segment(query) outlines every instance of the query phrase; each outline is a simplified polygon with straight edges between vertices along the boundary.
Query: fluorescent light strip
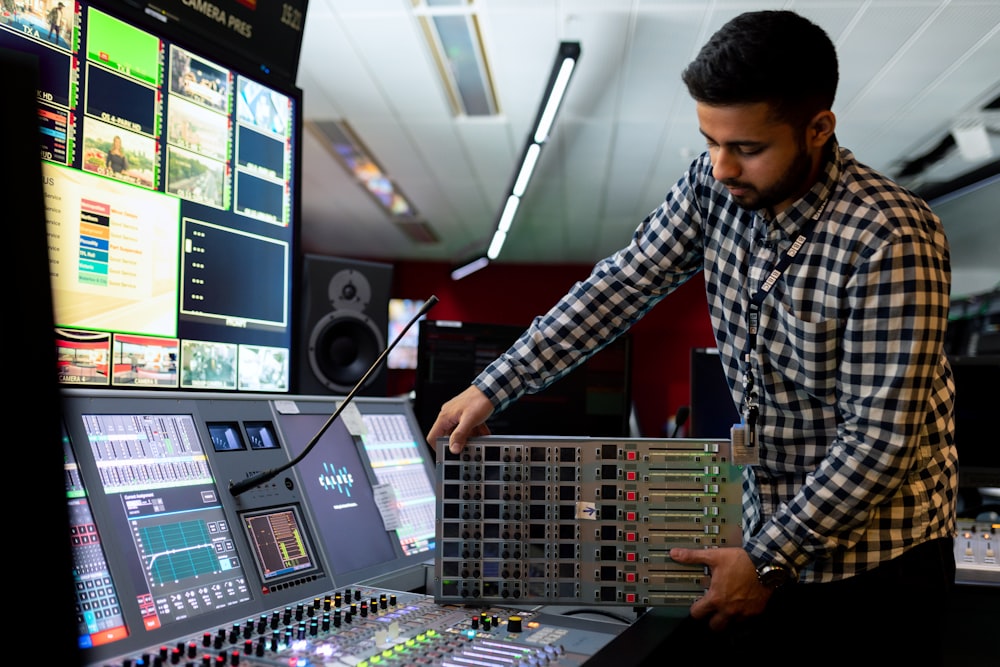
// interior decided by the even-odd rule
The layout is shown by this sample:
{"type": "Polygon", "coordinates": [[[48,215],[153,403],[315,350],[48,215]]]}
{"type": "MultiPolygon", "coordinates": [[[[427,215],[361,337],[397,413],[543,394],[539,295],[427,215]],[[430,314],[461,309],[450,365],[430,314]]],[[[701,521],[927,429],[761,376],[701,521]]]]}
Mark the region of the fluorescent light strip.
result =
{"type": "Polygon", "coordinates": [[[510,229],[520,201],[527,188],[540,155],[541,146],[547,138],[580,53],[578,43],[564,42],[560,45],[561,59],[553,69],[555,76],[550,78],[551,85],[533,137],[525,151],[523,161],[500,216],[485,257],[480,258],[454,270],[451,275],[453,280],[458,280],[488,265],[489,261],[497,259],[510,229]]]}
{"type": "Polygon", "coordinates": [[[505,233],[509,230],[519,205],[520,198],[516,195],[512,195],[508,197],[498,225],[497,230],[505,233]]]}
{"type": "Polygon", "coordinates": [[[547,138],[557,111],[567,87],[571,75],[575,66],[576,60],[572,58],[565,58],[562,62],[557,77],[534,135],[534,142],[543,143],[547,138]]]}
{"type": "Polygon", "coordinates": [[[532,143],[528,148],[518,176],[512,190],[513,195],[517,197],[523,196],[531,177],[539,156],[541,148],[540,144],[536,143],[532,143]]]}
{"type": "Polygon", "coordinates": [[[489,259],[486,257],[480,257],[452,271],[451,275],[451,279],[457,281],[483,268],[489,264],[489,259]]]}
{"type": "Polygon", "coordinates": [[[507,232],[499,229],[494,233],[493,238],[487,252],[487,258],[494,260],[498,257],[507,236],[507,232]]]}

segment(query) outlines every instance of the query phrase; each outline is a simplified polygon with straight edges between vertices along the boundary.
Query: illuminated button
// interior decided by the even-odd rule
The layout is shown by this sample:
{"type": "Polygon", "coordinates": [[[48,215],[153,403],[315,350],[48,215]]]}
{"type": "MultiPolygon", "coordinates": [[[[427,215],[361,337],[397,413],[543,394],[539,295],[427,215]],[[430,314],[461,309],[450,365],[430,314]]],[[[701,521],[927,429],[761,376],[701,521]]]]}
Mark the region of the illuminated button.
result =
{"type": "Polygon", "coordinates": [[[637,478],[636,472],[632,471],[627,471],[625,477],[626,481],[635,481],[637,478]]]}
{"type": "Polygon", "coordinates": [[[636,553],[629,552],[625,554],[625,560],[629,562],[635,562],[637,557],[636,553]]]}
{"type": "Polygon", "coordinates": [[[636,594],[632,593],[626,593],[624,597],[625,597],[625,601],[629,603],[633,603],[636,602],[637,598],[636,594]]]}
{"type": "Polygon", "coordinates": [[[634,542],[637,538],[637,534],[634,532],[626,532],[624,536],[625,537],[625,541],[630,542],[634,542]]]}
{"type": "Polygon", "coordinates": [[[626,572],[624,578],[626,582],[633,583],[636,581],[636,574],[632,572],[626,572]]]}
{"type": "Polygon", "coordinates": [[[633,511],[627,511],[625,514],[625,519],[628,521],[635,521],[637,517],[637,513],[633,511]]]}
{"type": "Polygon", "coordinates": [[[637,493],[634,491],[626,491],[625,494],[625,500],[628,501],[635,501],[637,498],[637,493]]]}
{"type": "Polygon", "coordinates": [[[626,460],[632,461],[637,460],[637,453],[633,451],[628,451],[630,452],[626,452],[626,460]]]}

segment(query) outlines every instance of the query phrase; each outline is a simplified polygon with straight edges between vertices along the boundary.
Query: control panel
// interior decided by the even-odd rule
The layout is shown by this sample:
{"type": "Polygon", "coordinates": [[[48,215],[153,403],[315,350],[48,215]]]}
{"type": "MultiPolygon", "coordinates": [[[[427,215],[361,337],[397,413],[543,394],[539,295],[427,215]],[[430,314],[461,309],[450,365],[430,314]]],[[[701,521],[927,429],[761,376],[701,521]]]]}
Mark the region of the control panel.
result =
{"type": "Polygon", "coordinates": [[[587,604],[657,606],[690,605],[710,584],[703,567],[674,563],[668,553],[673,546],[706,548],[742,545],[741,468],[732,462],[729,440],[701,439],[622,439],[516,436],[488,436],[472,439],[459,455],[450,454],[446,445],[439,442],[436,472],[438,505],[434,595],[441,602],[485,601],[503,603],[587,604]]]}
{"type": "Polygon", "coordinates": [[[1000,524],[993,522],[959,519],[958,524],[958,532],[954,545],[956,568],[956,581],[960,583],[991,584],[1000,585],[1000,537],[997,533],[1000,524]]]}
{"type": "Polygon", "coordinates": [[[549,615],[535,608],[519,610],[506,607],[483,607],[472,609],[458,605],[440,605],[427,595],[356,585],[200,631],[103,663],[109,667],[165,667],[173,664],[188,667],[230,666],[267,667],[283,666],[372,667],[379,665],[547,665],[555,667],[578,667],[626,628],[624,624],[549,615]]]}

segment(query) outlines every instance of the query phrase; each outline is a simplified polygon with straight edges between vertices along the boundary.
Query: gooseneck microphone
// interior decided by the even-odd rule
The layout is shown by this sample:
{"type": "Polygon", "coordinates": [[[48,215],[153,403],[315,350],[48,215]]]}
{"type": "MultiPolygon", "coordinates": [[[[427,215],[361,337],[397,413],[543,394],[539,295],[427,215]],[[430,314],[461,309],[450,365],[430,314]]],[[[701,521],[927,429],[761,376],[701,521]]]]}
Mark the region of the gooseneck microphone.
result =
{"type": "Polygon", "coordinates": [[[371,374],[378,368],[389,353],[403,337],[413,324],[426,314],[438,301],[437,297],[433,295],[428,298],[420,309],[410,320],[390,344],[386,347],[319,430],[312,438],[300,454],[287,463],[272,469],[257,473],[239,482],[230,481],[229,490],[232,496],[237,496],[249,489],[269,481],[282,472],[297,464],[309,453],[332,423],[336,420],[343,410],[353,399],[355,395],[366,382],[371,374]]]}

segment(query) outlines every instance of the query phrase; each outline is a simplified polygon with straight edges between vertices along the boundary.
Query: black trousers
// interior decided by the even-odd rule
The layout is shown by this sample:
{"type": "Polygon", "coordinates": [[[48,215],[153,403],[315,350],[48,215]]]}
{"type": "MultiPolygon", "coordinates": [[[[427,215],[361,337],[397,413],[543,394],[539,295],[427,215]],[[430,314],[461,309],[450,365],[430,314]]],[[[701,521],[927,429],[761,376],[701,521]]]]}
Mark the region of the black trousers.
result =
{"type": "Polygon", "coordinates": [[[791,584],[775,591],[764,613],[714,633],[705,622],[687,616],[641,665],[662,667],[673,664],[803,666],[841,665],[847,667],[945,666],[945,646],[955,638],[949,636],[950,599],[954,588],[955,570],[953,540],[946,538],[924,543],[868,572],[840,581],[821,584],[791,584]]]}

